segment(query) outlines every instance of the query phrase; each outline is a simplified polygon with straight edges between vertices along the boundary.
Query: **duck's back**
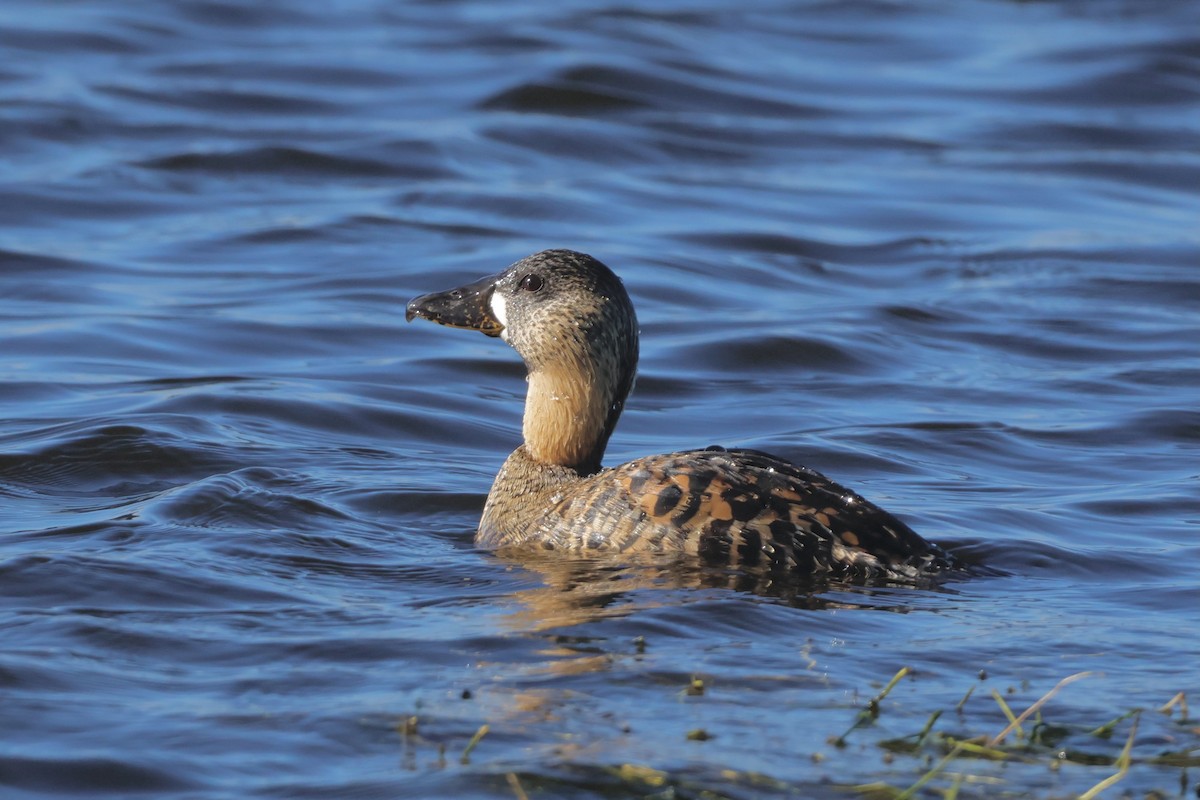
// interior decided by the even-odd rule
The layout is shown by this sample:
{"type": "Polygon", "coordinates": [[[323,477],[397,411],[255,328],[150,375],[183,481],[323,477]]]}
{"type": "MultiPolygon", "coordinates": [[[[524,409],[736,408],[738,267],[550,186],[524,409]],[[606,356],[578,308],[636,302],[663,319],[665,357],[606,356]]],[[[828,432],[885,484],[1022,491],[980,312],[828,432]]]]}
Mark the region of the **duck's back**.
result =
{"type": "MultiPolygon", "coordinates": [[[[758,451],[712,449],[648,456],[573,482],[550,494],[549,510],[528,509],[519,539],[547,547],[573,550],[687,552],[711,564],[834,577],[913,577],[954,567],[953,559],[885,511],[816,472],[758,451]]],[[[505,491],[499,481],[493,492],[505,491]]]]}

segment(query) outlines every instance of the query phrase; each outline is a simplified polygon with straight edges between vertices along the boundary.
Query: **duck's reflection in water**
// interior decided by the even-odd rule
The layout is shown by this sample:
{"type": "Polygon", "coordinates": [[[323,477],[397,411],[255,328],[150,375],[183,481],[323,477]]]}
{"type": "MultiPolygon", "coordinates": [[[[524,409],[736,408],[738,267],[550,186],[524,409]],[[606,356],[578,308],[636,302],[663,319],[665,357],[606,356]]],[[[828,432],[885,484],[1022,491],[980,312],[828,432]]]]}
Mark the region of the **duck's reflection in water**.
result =
{"type": "MultiPolygon", "coordinates": [[[[730,730],[755,723],[754,703],[800,704],[802,698],[837,687],[854,692],[852,680],[830,671],[828,654],[847,628],[870,628],[882,620],[849,621],[828,611],[905,613],[946,607],[949,590],[903,584],[858,585],[808,581],[700,566],[694,559],[679,554],[570,558],[559,552],[521,550],[486,554],[512,570],[510,590],[489,599],[500,630],[474,655],[469,704],[441,705],[421,712],[420,734],[405,737],[405,755],[415,766],[441,742],[459,750],[486,722],[489,757],[506,764],[535,757],[570,776],[577,769],[600,770],[605,776],[616,767],[672,757],[702,719],[730,730]]],[[[552,776],[526,776],[538,786],[552,776]]]]}
{"type": "Polygon", "coordinates": [[[800,609],[858,609],[906,613],[926,604],[919,601],[933,589],[942,594],[952,590],[929,581],[918,584],[885,580],[869,584],[814,580],[798,581],[794,576],[726,569],[697,564],[695,560],[679,554],[600,555],[586,558],[565,558],[559,553],[534,553],[524,550],[517,552],[501,551],[496,555],[513,566],[536,574],[543,585],[513,592],[514,607],[506,619],[512,631],[550,631],[654,609],[724,599],[734,604],[766,600],[800,609]]]}

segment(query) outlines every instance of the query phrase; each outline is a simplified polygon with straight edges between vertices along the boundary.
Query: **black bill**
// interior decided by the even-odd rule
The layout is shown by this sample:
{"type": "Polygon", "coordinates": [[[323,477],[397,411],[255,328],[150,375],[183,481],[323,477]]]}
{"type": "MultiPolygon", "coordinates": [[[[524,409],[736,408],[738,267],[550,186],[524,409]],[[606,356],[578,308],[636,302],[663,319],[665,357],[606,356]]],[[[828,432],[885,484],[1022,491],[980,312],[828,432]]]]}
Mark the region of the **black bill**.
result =
{"type": "Polygon", "coordinates": [[[495,285],[501,276],[493,275],[467,285],[447,291],[422,295],[410,301],[406,308],[406,320],[411,322],[414,318],[421,317],[445,326],[477,330],[491,337],[499,337],[505,326],[495,315],[491,301],[495,285]]]}

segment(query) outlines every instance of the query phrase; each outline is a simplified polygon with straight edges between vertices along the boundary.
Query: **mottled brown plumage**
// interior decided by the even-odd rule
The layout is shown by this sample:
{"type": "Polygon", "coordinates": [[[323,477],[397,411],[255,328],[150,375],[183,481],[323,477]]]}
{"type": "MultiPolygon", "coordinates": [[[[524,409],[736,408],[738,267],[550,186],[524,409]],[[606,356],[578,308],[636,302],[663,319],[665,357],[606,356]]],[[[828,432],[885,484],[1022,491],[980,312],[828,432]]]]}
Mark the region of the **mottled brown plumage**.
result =
{"type": "Polygon", "coordinates": [[[710,564],[807,576],[846,578],[915,578],[955,567],[953,559],[890,514],[818,473],[758,451],[713,448],[645,457],[610,469],[601,469],[600,460],[633,382],[638,350],[636,316],[622,283],[607,267],[588,255],[556,249],[532,255],[499,274],[458,289],[419,297],[408,304],[407,318],[424,317],[441,324],[471,328],[506,339],[524,359],[530,375],[523,428],[525,441],[504,463],[489,494],[477,536],[479,545],[491,547],[530,545],[573,552],[685,552],[710,564]]]}

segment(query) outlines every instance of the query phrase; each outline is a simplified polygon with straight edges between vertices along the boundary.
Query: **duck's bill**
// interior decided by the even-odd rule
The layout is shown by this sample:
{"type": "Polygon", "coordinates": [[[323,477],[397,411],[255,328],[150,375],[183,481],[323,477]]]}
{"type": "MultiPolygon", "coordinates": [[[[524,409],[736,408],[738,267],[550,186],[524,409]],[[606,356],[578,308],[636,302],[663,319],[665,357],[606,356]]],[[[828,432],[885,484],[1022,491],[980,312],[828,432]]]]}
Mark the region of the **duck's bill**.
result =
{"type": "Polygon", "coordinates": [[[415,318],[420,317],[445,326],[477,330],[491,337],[498,337],[504,332],[504,325],[495,315],[492,305],[492,297],[495,285],[500,276],[493,275],[467,285],[446,291],[419,296],[408,303],[406,309],[406,320],[411,322],[415,318]]]}

